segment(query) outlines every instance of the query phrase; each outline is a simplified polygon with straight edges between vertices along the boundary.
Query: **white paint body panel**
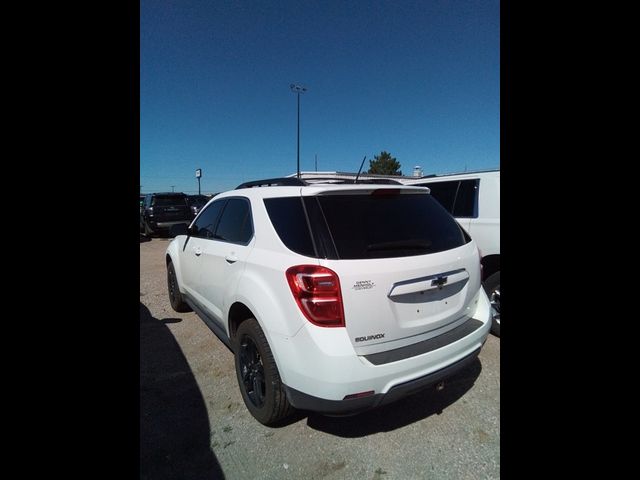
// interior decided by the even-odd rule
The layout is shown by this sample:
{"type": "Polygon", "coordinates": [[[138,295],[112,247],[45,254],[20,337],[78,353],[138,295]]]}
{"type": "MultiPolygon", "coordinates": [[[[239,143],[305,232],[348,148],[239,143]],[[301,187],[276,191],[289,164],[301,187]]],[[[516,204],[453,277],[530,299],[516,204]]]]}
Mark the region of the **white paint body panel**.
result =
{"type": "MultiPolygon", "coordinates": [[[[266,187],[237,190],[217,195],[214,201],[233,196],[247,198],[251,205],[255,235],[246,247],[214,240],[189,238],[185,249],[186,236],[176,237],[168,246],[167,253],[174,265],[181,291],[196,299],[228,334],[230,307],[238,301],[251,311],[264,331],[274,356],[283,383],[299,391],[322,399],[341,400],[347,395],[370,390],[384,394],[393,386],[434,372],[454,363],[482,346],[490,329],[489,302],[480,284],[479,253],[474,241],[454,249],[429,255],[363,260],[330,260],[307,257],[288,250],[277,234],[269,218],[263,199],[272,197],[311,195],[341,187],[266,187]],[[293,265],[321,265],[331,269],[339,275],[344,305],[346,327],[326,328],[316,326],[308,322],[296,304],[284,272],[293,265]],[[463,323],[472,316],[483,325],[467,336],[428,353],[382,365],[372,365],[362,356],[412,344],[441,334],[463,323]],[[431,277],[451,271],[451,283],[439,288],[431,288],[431,277]],[[354,338],[378,333],[386,334],[380,341],[356,342],[354,338]],[[230,266],[223,258],[233,250],[239,260],[230,266]],[[352,287],[363,281],[370,281],[375,287],[358,289],[352,287]],[[200,248],[202,253],[196,257],[192,247],[200,248]]],[[[349,185],[350,190],[372,190],[372,185],[349,185]]]]}

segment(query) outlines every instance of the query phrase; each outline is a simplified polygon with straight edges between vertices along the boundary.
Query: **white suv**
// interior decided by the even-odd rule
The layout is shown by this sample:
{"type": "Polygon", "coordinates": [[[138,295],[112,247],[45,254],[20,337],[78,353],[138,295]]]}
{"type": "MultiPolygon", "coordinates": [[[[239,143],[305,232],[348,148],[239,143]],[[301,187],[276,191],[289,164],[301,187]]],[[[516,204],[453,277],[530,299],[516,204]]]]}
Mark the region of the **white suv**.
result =
{"type": "Polygon", "coordinates": [[[396,185],[356,185],[308,184],[296,178],[251,182],[215,197],[200,212],[189,227],[177,225],[166,253],[170,303],[177,312],[193,309],[234,353],[238,382],[246,407],[257,420],[266,425],[281,421],[296,408],[331,414],[353,413],[378,406],[439,382],[476,359],[491,327],[490,303],[481,285],[479,252],[474,242],[425,188],[396,185]]]}
{"type": "Polygon", "coordinates": [[[481,254],[483,284],[492,305],[492,331],[495,335],[500,336],[500,170],[483,171],[433,176],[402,182],[406,185],[430,187],[431,193],[456,219],[470,235],[477,244],[481,254]]]}

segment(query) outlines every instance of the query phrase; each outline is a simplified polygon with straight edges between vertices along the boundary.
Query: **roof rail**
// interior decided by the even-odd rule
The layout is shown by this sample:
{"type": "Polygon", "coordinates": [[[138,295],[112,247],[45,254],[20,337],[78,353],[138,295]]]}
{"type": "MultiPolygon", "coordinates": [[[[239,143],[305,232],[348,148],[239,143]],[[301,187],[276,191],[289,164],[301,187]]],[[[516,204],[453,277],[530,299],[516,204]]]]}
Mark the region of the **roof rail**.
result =
{"type": "Polygon", "coordinates": [[[298,178],[284,177],[282,178],[276,178],[253,181],[243,183],[236,187],[236,189],[249,188],[255,187],[270,186],[304,186],[308,185],[306,182],[298,178]]]}

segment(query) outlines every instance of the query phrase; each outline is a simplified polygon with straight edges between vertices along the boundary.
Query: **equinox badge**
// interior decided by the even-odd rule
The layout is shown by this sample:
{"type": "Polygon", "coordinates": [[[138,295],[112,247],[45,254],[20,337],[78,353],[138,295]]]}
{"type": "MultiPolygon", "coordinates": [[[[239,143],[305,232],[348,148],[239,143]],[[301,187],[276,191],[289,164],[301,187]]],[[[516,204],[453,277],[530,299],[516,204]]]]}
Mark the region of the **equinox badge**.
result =
{"type": "Polygon", "coordinates": [[[384,338],[385,334],[384,333],[380,333],[378,334],[359,337],[355,337],[355,342],[359,342],[379,339],[384,338]]]}

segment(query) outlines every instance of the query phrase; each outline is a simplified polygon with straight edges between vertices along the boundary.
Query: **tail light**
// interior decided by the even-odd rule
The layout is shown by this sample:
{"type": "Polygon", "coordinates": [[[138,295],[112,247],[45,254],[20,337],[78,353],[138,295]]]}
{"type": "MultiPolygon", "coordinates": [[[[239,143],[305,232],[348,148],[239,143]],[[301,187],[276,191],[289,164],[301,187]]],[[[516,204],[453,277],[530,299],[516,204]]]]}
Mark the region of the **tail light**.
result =
{"type": "Polygon", "coordinates": [[[286,272],[286,277],[294,297],[301,311],[310,322],[321,327],[345,327],[343,305],[338,275],[330,269],[315,265],[300,265],[289,268],[286,272]]]}

